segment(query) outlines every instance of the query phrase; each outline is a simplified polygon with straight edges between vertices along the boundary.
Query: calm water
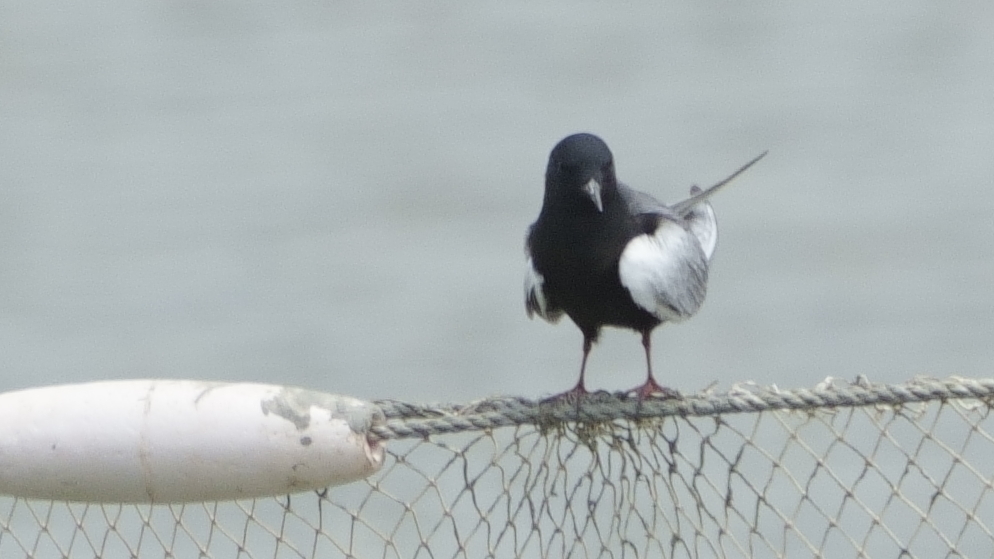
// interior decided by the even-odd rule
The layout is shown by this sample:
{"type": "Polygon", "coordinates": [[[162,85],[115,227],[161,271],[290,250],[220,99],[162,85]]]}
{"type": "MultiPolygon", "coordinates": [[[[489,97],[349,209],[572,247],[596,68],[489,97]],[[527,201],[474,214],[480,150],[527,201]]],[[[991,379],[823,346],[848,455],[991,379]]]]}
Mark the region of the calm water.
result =
{"type": "MultiPolygon", "coordinates": [[[[994,351],[994,4],[982,0],[948,5],[926,2],[713,4],[644,2],[625,6],[547,2],[395,4],[180,2],[151,5],[113,0],[101,3],[4,2],[0,18],[0,390],[63,382],[153,376],[291,383],[363,397],[450,401],[501,393],[540,396],[571,387],[578,369],[581,336],[568,320],[555,327],[525,318],[522,300],[523,233],[538,214],[547,152],[562,136],[581,130],[599,133],[613,147],[620,179],[672,201],[694,184],[711,184],[766,148],[771,154],[714,201],[722,234],[712,272],[708,302],[691,322],[657,329],[654,339],[659,378],[684,391],[745,380],[808,387],[828,375],[897,382],[918,374],[991,376],[994,351]]],[[[590,360],[590,385],[618,390],[641,382],[644,364],[637,335],[608,330],[590,360]]]]}

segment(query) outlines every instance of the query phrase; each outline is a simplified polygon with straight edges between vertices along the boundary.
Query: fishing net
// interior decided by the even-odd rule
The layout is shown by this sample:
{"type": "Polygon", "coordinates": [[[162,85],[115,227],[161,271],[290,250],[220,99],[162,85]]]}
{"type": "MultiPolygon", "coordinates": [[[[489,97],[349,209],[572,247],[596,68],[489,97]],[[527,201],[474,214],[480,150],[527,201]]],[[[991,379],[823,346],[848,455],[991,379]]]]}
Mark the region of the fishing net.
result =
{"type": "Polygon", "coordinates": [[[319,492],[244,501],[153,505],[70,503],[0,497],[0,557],[327,558],[433,558],[838,557],[991,557],[994,543],[994,379],[919,379],[896,385],[827,381],[812,389],[790,390],[743,385],[721,394],[704,393],[679,399],[639,402],[619,394],[597,394],[581,402],[546,403],[503,397],[459,406],[425,406],[378,401],[387,418],[369,436],[387,439],[387,458],[382,470],[365,480],[319,492]]]}

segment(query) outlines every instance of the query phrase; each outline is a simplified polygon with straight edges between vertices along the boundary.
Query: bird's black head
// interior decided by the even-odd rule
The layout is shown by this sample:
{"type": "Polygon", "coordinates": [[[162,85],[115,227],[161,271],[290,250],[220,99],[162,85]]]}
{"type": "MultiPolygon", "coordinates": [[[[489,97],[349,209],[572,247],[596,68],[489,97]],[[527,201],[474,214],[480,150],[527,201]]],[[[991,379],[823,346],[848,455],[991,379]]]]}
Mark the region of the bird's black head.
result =
{"type": "Polygon", "coordinates": [[[546,174],[546,201],[550,202],[550,198],[564,202],[582,200],[598,211],[603,211],[604,199],[615,195],[616,181],[612,154],[605,142],[595,135],[584,133],[580,133],[566,137],[557,144],[551,152],[546,174]]]}

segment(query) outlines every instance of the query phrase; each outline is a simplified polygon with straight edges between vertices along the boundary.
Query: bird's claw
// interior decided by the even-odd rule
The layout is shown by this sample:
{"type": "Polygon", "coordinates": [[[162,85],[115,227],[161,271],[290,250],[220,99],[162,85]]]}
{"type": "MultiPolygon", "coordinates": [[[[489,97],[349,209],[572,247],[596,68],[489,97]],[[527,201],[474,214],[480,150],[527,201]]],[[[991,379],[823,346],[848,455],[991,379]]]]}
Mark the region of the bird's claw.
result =
{"type": "Polygon", "coordinates": [[[629,391],[628,394],[634,395],[639,402],[649,398],[670,399],[681,399],[682,395],[677,390],[658,384],[654,379],[650,378],[644,384],[629,391]]]}
{"type": "Polygon", "coordinates": [[[582,384],[579,384],[571,389],[561,393],[545,398],[540,401],[540,404],[558,404],[564,402],[574,403],[578,407],[580,403],[589,393],[582,384]]]}

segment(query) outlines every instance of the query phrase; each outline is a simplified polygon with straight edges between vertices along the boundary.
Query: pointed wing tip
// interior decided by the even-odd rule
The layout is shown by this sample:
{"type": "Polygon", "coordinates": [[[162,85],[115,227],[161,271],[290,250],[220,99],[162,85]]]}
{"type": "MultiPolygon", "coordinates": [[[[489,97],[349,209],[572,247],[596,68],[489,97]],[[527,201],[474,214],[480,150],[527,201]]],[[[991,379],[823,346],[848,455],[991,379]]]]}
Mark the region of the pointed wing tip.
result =
{"type": "Polygon", "coordinates": [[[764,150],[764,151],[747,163],[743,168],[743,170],[747,169],[757,163],[764,158],[769,154],[769,150],[764,150]]]}
{"type": "Polygon", "coordinates": [[[732,176],[733,178],[748,169],[768,155],[769,150],[764,150],[764,151],[744,165],[737,171],[732,176]]]}

